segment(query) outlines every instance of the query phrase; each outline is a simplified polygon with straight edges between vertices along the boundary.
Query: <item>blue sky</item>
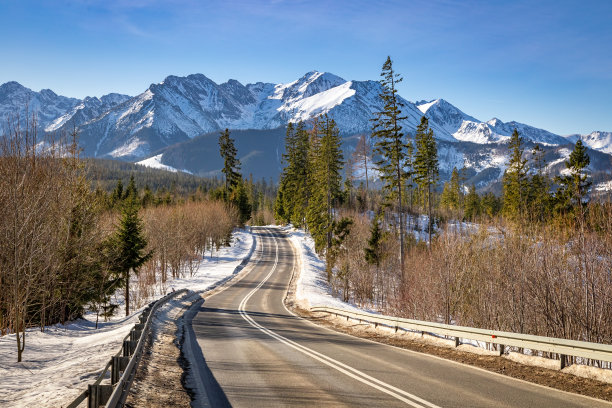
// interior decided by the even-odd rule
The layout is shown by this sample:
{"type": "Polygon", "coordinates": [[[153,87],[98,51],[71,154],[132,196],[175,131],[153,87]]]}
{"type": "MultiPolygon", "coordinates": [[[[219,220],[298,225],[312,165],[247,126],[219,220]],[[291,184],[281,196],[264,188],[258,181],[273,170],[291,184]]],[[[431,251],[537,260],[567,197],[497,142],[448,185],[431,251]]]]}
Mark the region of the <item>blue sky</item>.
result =
{"type": "Polygon", "coordinates": [[[0,83],[15,80],[35,90],[49,88],[60,94],[77,97],[117,92],[135,95],[168,76],[202,73],[220,84],[233,77],[241,82],[289,82],[314,69],[333,73],[349,80],[379,79],[380,69],[387,55],[391,55],[395,69],[405,77],[399,92],[409,100],[443,98],[480,120],[488,120],[495,116],[504,121],[516,120],[561,134],[588,133],[594,130],[612,131],[612,1],[506,1],[396,0],[308,1],[125,0],[15,1],[0,0],[0,37],[2,41],[2,57],[0,61],[0,83]]]}

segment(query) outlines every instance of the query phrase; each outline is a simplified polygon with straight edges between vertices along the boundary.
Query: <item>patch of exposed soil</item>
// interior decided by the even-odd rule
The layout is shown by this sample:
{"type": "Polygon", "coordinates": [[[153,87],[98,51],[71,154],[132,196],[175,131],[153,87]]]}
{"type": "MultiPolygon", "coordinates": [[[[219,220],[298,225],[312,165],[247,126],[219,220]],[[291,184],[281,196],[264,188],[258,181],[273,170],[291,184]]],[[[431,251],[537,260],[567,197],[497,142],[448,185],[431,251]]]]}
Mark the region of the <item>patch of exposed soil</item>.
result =
{"type": "Polygon", "coordinates": [[[145,348],[125,405],[127,407],[150,407],[154,408],[171,407],[190,407],[191,397],[182,385],[183,368],[180,362],[180,351],[176,342],[176,335],[177,327],[173,318],[156,324],[157,330],[152,330],[145,344],[145,348]]]}

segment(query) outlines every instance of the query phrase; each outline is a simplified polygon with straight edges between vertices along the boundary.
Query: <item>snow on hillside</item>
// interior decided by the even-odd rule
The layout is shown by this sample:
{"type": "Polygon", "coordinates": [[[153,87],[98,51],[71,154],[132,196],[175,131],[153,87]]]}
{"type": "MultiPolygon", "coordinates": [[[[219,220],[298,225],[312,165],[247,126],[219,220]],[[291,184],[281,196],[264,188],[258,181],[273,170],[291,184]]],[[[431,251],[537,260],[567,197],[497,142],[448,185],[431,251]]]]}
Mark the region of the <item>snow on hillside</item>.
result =
{"type": "MultiPolygon", "coordinates": [[[[35,92],[11,81],[0,86],[0,116],[13,112],[29,102],[30,110],[37,112],[41,124],[54,131],[72,131],[71,126],[77,124],[84,155],[134,161],[141,160],[166,147],[221,129],[275,129],[300,120],[306,121],[324,112],[335,120],[341,133],[346,136],[371,132],[372,117],[384,107],[379,96],[383,86],[377,81],[348,81],[329,72],[310,71],[294,81],[279,84],[258,82],[244,85],[233,79],[219,85],[201,73],[182,77],[170,75],[133,98],[123,95],[111,94],[98,98],[86,98],[82,100],[60,96],[49,90],[35,92]]],[[[484,156],[491,145],[507,143],[515,128],[525,141],[548,146],[561,146],[580,138],[592,149],[612,155],[612,132],[594,132],[588,135],[573,135],[565,138],[542,129],[514,121],[504,122],[496,118],[483,122],[465,113],[444,99],[437,99],[413,103],[400,96],[400,101],[403,105],[402,114],[408,118],[402,122],[403,132],[412,136],[423,115],[428,117],[430,127],[439,141],[451,142],[459,145],[467,143],[484,146],[470,146],[466,147],[484,156]]],[[[474,166],[485,169],[485,162],[474,166]]]]}
{"type": "Polygon", "coordinates": [[[135,163],[146,167],[160,169],[172,172],[178,172],[178,170],[170,166],[161,163],[161,159],[163,155],[164,154],[161,154],[154,156],[144,160],[135,163]]]}
{"type": "MultiPolygon", "coordinates": [[[[417,105],[418,109],[425,115],[434,126],[442,130],[445,135],[448,135],[443,139],[448,140],[453,140],[452,135],[460,129],[464,122],[479,122],[478,120],[466,114],[448,102],[443,99],[437,99],[426,103],[418,102],[417,105]]],[[[436,135],[440,138],[441,135],[436,135]]]]}
{"type": "Polygon", "coordinates": [[[45,128],[45,131],[50,132],[55,131],[70,123],[71,126],[79,126],[92,120],[118,105],[125,102],[132,97],[115,93],[111,93],[100,98],[92,97],[87,97],[69,111],[58,118],[45,128]]]}
{"type": "Polygon", "coordinates": [[[351,88],[352,82],[347,82],[343,84],[309,97],[304,98],[291,103],[286,104],[280,107],[278,111],[285,112],[291,115],[289,120],[292,122],[306,121],[310,118],[327,113],[334,107],[341,104],[345,99],[349,98],[355,94],[355,90],[351,88]]]}
{"type": "Polygon", "coordinates": [[[39,125],[44,128],[51,122],[71,109],[80,102],[78,99],[58,95],[48,89],[44,89],[39,92],[36,92],[14,81],[0,85],[0,118],[4,119],[9,116],[19,114],[23,121],[27,113],[28,119],[32,114],[36,114],[39,125]]]}
{"type": "MultiPolygon", "coordinates": [[[[120,316],[125,309],[121,307],[116,316],[108,322],[99,322],[99,329],[95,328],[95,314],[89,313],[83,318],[64,325],[47,326],[44,333],[37,328],[28,329],[26,333],[26,346],[22,363],[16,363],[16,341],[14,335],[7,335],[0,338],[0,407],[54,407],[65,406],[87,388],[87,384],[93,382],[111,357],[120,350],[123,339],[135,324],[142,309],[137,310],[128,317],[120,316]]],[[[202,260],[193,276],[167,281],[165,287],[157,287],[151,300],[173,289],[178,290],[184,288],[194,291],[205,290],[230,277],[245,257],[250,256],[254,249],[253,235],[247,230],[234,231],[231,247],[225,247],[202,260]]],[[[113,302],[122,303],[122,295],[118,292],[113,302]]],[[[137,291],[137,281],[131,286],[137,291]]]]}
{"type": "Polygon", "coordinates": [[[581,136],[583,143],[591,149],[600,151],[608,154],[612,154],[612,132],[605,132],[595,131],[590,134],[581,136]]]}
{"type": "Polygon", "coordinates": [[[607,182],[602,182],[597,184],[593,187],[595,191],[602,192],[608,192],[612,191],[612,181],[605,181],[607,182]]]}

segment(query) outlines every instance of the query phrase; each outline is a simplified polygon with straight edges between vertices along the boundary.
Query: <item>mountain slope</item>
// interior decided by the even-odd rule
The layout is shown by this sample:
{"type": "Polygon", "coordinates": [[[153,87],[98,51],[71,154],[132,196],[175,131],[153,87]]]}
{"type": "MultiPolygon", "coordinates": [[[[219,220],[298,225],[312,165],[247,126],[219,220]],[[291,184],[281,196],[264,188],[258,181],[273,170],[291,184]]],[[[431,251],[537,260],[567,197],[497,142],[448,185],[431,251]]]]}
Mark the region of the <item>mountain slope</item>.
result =
{"type": "Polygon", "coordinates": [[[44,89],[39,92],[33,91],[16,82],[12,81],[0,85],[0,117],[3,121],[9,116],[18,114],[23,119],[26,115],[29,116],[36,112],[39,127],[44,128],[58,117],[70,110],[80,102],[78,99],[61,96],[48,89],[44,89]]]}
{"type": "Polygon", "coordinates": [[[98,117],[114,107],[126,101],[132,97],[115,93],[110,93],[99,98],[95,97],[87,97],[67,112],[54,120],[44,129],[49,132],[57,130],[63,127],[70,126],[80,126],[98,117]]]}
{"type": "MultiPolygon", "coordinates": [[[[326,114],[335,119],[344,139],[344,147],[349,151],[354,148],[355,135],[362,133],[371,134],[372,119],[384,107],[379,96],[383,89],[377,81],[349,81],[330,73],[311,71],[294,81],[281,84],[259,82],[244,85],[233,79],[219,85],[200,73],[183,77],[169,76],[159,83],[150,85],[144,92],[134,97],[115,94],[81,100],[59,96],[48,90],[34,92],[13,81],[0,86],[0,114],[17,111],[30,101],[30,110],[38,112],[40,123],[48,130],[71,130],[77,124],[85,156],[138,161],[152,157],[154,163],[201,174],[214,174],[219,169],[217,139],[219,130],[229,128],[237,139],[246,173],[277,178],[280,166],[279,157],[283,148],[284,128],[288,122],[304,121],[308,124],[317,115],[326,114]]],[[[483,122],[465,113],[444,99],[438,99],[413,103],[400,96],[399,101],[403,104],[402,113],[407,118],[401,122],[404,133],[411,138],[423,115],[427,116],[438,142],[442,179],[455,167],[465,167],[470,180],[479,185],[499,179],[505,168],[507,142],[514,129],[518,130],[528,147],[537,142],[545,147],[552,167],[563,162],[576,139],[582,138],[587,146],[600,152],[612,154],[612,133],[594,132],[590,135],[562,137],[547,131],[514,121],[505,123],[496,118],[483,122]]],[[[609,174],[609,154],[595,160],[593,170],[609,174]]]]}

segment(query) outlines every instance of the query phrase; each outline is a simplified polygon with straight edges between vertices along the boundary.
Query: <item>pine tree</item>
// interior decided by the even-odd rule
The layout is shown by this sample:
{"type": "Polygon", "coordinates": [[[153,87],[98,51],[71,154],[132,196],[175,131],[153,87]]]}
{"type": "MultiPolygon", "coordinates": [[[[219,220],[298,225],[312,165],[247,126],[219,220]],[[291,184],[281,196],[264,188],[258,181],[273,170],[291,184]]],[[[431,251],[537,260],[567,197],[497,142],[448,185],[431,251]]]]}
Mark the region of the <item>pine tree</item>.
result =
{"type": "MultiPolygon", "coordinates": [[[[350,233],[351,228],[354,222],[351,218],[344,217],[337,222],[333,221],[331,230],[332,230],[330,246],[326,252],[326,269],[328,282],[331,282],[332,271],[340,254],[347,249],[343,247],[343,243],[350,233]]],[[[349,275],[348,266],[345,266],[342,270],[340,278],[345,282],[345,297],[348,292],[348,279],[349,275]]]]}
{"type": "Polygon", "coordinates": [[[550,195],[551,183],[550,179],[544,171],[545,167],[544,152],[542,148],[536,144],[532,151],[533,160],[535,172],[530,178],[528,190],[528,214],[532,220],[543,222],[550,216],[552,200],[550,195]]]}
{"type": "Polygon", "coordinates": [[[303,122],[299,122],[296,127],[293,123],[288,123],[285,141],[285,152],[283,155],[283,161],[285,166],[281,175],[281,186],[283,191],[278,193],[284,197],[284,201],[278,202],[277,213],[282,213],[284,222],[291,222],[298,227],[304,225],[306,218],[306,212],[310,195],[310,165],[309,161],[310,139],[308,132],[305,130],[303,122]]]}
{"type": "Polygon", "coordinates": [[[226,201],[228,200],[232,191],[238,184],[242,178],[241,174],[239,173],[240,167],[240,162],[237,156],[237,150],[235,147],[233,139],[230,137],[230,133],[228,129],[225,129],[225,131],[221,132],[219,138],[220,154],[224,161],[224,165],[221,171],[225,177],[225,182],[224,197],[226,201]]]}
{"type": "Polygon", "coordinates": [[[288,217],[286,213],[284,199],[286,186],[286,182],[281,175],[281,178],[274,205],[274,209],[275,219],[283,223],[288,223],[289,221],[288,217]]]}
{"type": "Polygon", "coordinates": [[[466,197],[465,204],[465,218],[468,220],[474,220],[480,213],[481,207],[480,198],[476,191],[475,185],[472,184],[470,188],[466,197]]]}
{"type": "Polygon", "coordinates": [[[503,211],[505,215],[514,220],[518,220],[525,215],[528,196],[527,160],[523,156],[523,140],[515,128],[510,140],[509,147],[511,154],[508,167],[503,177],[503,211]]]}
{"type": "Polygon", "coordinates": [[[402,77],[393,70],[392,59],[388,57],[382,68],[381,79],[382,92],[379,96],[383,103],[383,110],[376,113],[373,122],[373,131],[372,136],[375,141],[375,152],[381,158],[376,162],[383,185],[383,191],[387,205],[396,200],[399,217],[400,241],[400,266],[403,274],[404,264],[404,223],[403,219],[404,203],[403,193],[409,173],[405,170],[410,168],[408,145],[404,141],[404,135],[402,131],[401,121],[406,119],[401,110],[403,105],[397,92],[397,84],[402,81],[402,77]]]}
{"type": "Polygon", "coordinates": [[[116,186],[111,195],[111,204],[113,207],[119,203],[123,198],[123,185],[121,179],[118,179],[116,186]]]}
{"type": "Polygon", "coordinates": [[[370,237],[368,241],[368,246],[364,249],[365,255],[365,259],[368,264],[374,265],[378,268],[380,265],[382,254],[382,248],[381,248],[383,236],[382,230],[380,224],[380,216],[378,215],[372,219],[370,230],[370,237]]]}
{"type": "Polygon", "coordinates": [[[249,199],[244,181],[240,178],[238,182],[234,188],[232,192],[230,197],[230,201],[237,207],[239,215],[239,221],[242,226],[251,218],[252,206],[249,199]]]}
{"type": "Polygon", "coordinates": [[[487,214],[491,218],[498,214],[500,212],[502,205],[500,199],[491,192],[487,192],[480,200],[480,212],[487,214]]]}
{"type": "Polygon", "coordinates": [[[130,180],[127,187],[124,192],[123,197],[124,201],[125,200],[131,197],[138,197],[138,191],[135,184],[134,175],[132,175],[134,174],[130,175],[130,180]]]}
{"type": "Polygon", "coordinates": [[[142,200],[142,204],[143,208],[146,208],[152,206],[155,202],[155,198],[152,191],[149,186],[150,185],[145,185],[142,200]]]}
{"type": "Polygon", "coordinates": [[[311,195],[308,206],[307,217],[308,226],[315,241],[315,248],[318,253],[324,249],[329,250],[331,243],[333,220],[333,208],[334,204],[341,194],[341,172],[343,165],[343,156],[341,148],[341,141],[335,121],[324,114],[315,128],[318,134],[314,137],[311,158],[312,174],[311,195]]]}
{"type": "Polygon", "coordinates": [[[372,148],[369,141],[365,134],[361,134],[359,138],[354,152],[352,156],[353,158],[353,163],[356,169],[364,171],[365,181],[366,201],[365,205],[367,209],[367,200],[369,189],[369,184],[368,167],[371,163],[372,148]]]}
{"type": "Polygon", "coordinates": [[[342,204],[349,208],[349,209],[353,208],[353,197],[354,183],[353,164],[352,157],[349,156],[345,163],[345,174],[344,189],[342,195],[342,204]]]}
{"type": "Polygon", "coordinates": [[[126,317],[130,312],[130,274],[133,273],[137,274],[140,267],[151,257],[152,253],[146,251],[147,244],[147,240],[144,234],[143,223],[139,216],[139,202],[136,197],[130,196],[123,204],[121,219],[117,231],[111,238],[111,245],[114,249],[114,254],[113,269],[117,275],[121,277],[125,292],[126,317]]]}
{"type": "Polygon", "coordinates": [[[311,176],[311,163],[309,162],[310,140],[309,132],[305,128],[303,122],[297,124],[295,135],[295,147],[293,153],[291,165],[291,176],[292,196],[294,204],[292,208],[291,217],[297,226],[301,226],[305,224],[306,220],[306,213],[311,193],[311,186],[310,182],[311,176]]]}
{"type": "Polygon", "coordinates": [[[433,132],[429,127],[427,118],[423,116],[420,123],[417,128],[415,137],[416,145],[416,151],[413,165],[414,167],[414,178],[422,193],[424,193],[426,199],[429,219],[428,225],[429,241],[431,243],[433,225],[432,210],[432,190],[435,186],[438,180],[439,173],[437,153],[437,148],[433,132]]]}
{"type": "Polygon", "coordinates": [[[565,163],[566,167],[570,172],[569,175],[557,177],[559,188],[556,194],[557,208],[559,212],[566,212],[573,209],[579,209],[581,216],[584,215],[582,211],[591,183],[588,177],[587,168],[590,163],[590,157],[588,156],[587,149],[584,145],[581,140],[577,140],[574,149],[565,163]]]}
{"type": "Polygon", "coordinates": [[[446,183],[444,185],[443,191],[440,200],[441,207],[449,210],[453,212],[457,212],[461,209],[463,196],[461,189],[460,174],[455,166],[452,171],[450,180],[446,183]]]}

